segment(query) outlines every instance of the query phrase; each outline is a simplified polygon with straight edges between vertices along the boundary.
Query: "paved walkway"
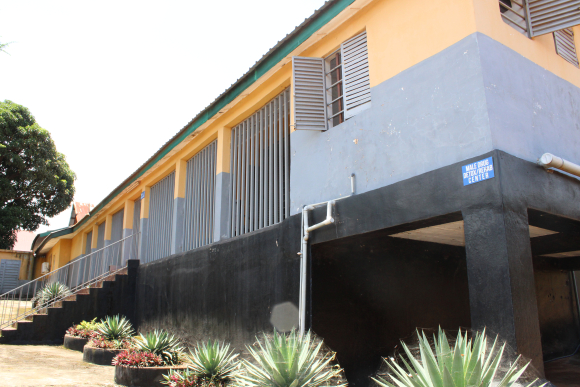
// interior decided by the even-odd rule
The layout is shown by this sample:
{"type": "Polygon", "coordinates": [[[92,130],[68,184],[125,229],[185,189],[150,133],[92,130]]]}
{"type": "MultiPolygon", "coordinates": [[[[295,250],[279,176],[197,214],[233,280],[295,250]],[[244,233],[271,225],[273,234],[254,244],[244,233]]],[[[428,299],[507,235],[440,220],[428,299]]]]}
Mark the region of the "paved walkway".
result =
{"type": "Polygon", "coordinates": [[[19,386],[48,386],[71,387],[81,386],[85,387],[94,386],[117,386],[114,382],[114,367],[93,365],[82,361],[82,353],[65,349],[61,346],[34,345],[0,345],[0,387],[8,386],[12,387],[19,386]]]}

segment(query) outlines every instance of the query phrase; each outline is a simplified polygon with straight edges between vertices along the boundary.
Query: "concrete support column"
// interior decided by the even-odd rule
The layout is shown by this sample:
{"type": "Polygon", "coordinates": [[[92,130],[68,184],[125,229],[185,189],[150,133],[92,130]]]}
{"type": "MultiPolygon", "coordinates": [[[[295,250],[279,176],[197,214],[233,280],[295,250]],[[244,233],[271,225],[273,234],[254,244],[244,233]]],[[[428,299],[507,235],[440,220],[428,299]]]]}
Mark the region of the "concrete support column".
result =
{"type": "Polygon", "coordinates": [[[215,200],[214,219],[214,242],[230,237],[230,220],[229,211],[230,189],[230,165],[231,143],[231,128],[222,127],[218,130],[217,149],[215,200]]]}
{"type": "Polygon", "coordinates": [[[533,361],[534,366],[543,374],[543,361],[532,258],[527,213],[526,208],[508,209],[499,206],[473,209],[463,211],[472,329],[487,329],[490,334],[498,334],[515,350],[533,361]]]}
{"type": "Polygon", "coordinates": [[[137,259],[137,248],[138,246],[134,238],[127,238],[132,235],[133,231],[134,205],[134,200],[126,200],[124,204],[124,211],[123,228],[122,237],[124,240],[122,243],[122,264],[124,265],[130,259],[137,259]]]}
{"type": "Polygon", "coordinates": [[[150,186],[145,186],[142,192],[140,222],[140,227],[141,235],[138,246],[138,257],[142,263],[146,263],[146,252],[148,240],[148,233],[149,229],[148,220],[149,211],[150,195],[150,186]]]}
{"type": "Polygon", "coordinates": [[[186,173],[187,165],[186,160],[183,159],[176,162],[174,197],[173,214],[172,227],[171,254],[175,254],[183,251],[184,239],[184,227],[185,205],[186,173]]]}

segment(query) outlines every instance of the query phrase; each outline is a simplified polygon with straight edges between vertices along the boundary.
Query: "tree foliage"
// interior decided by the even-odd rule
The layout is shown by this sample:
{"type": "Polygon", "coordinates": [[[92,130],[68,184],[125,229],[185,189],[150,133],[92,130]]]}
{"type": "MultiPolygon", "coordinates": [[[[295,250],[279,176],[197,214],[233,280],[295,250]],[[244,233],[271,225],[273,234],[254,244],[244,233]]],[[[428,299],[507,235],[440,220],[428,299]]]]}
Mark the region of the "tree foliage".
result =
{"type": "Polygon", "coordinates": [[[49,132],[39,126],[27,108],[7,100],[0,103],[0,249],[9,249],[14,245],[16,229],[34,231],[42,224],[47,225],[47,218],[52,217],[66,209],[73,200],[75,190],[74,185],[75,175],[70,169],[63,154],[57,151],[49,132]]]}

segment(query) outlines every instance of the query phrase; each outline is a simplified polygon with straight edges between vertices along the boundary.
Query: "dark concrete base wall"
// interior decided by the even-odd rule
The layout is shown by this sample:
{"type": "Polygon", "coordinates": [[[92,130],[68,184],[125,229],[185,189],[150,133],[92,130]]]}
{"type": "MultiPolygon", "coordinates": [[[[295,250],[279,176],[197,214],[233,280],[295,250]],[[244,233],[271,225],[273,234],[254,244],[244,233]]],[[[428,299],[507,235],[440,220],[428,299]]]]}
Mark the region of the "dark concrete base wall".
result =
{"type": "MultiPolygon", "coordinates": [[[[459,277],[453,277],[455,282],[437,291],[441,294],[449,294],[456,286],[464,288],[462,297],[451,306],[442,301],[433,307],[449,309],[450,316],[439,316],[431,310],[410,314],[392,315],[388,322],[395,330],[425,324],[431,329],[440,324],[457,325],[470,324],[475,330],[487,327],[489,332],[498,334],[516,350],[534,361],[534,365],[542,372],[542,347],[528,221],[528,208],[580,220],[580,208],[577,204],[580,188],[579,180],[557,173],[547,173],[543,168],[500,151],[494,151],[337,202],[334,211],[336,223],[312,232],[310,241],[312,251],[319,254],[326,249],[316,245],[343,243],[337,240],[382,230],[389,234],[460,220],[464,220],[465,238],[465,267],[458,251],[452,254],[453,259],[431,268],[443,271],[441,275],[415,289],[420,294],[451,274],[450,268],[455,266],[459,277]],[[493,156],[496,178],[463,187],[461,166],[493,156]],[[469,312],[464,298],[469,295],[469,312]],[[465,292],[465,272],[469,280],[465,292]]],[[[192,343],[202,339],[217,338],[231,342],[239,349],[252,342],[257,331],[272,331],[272,312],[279,305],[298,306],[300,216],[296,215],[275,226],[141,266],[139,270],[137,294],[137,319],[140,329],[167,328],[192,343]]],[[[321,281],[321,275],[330,274],[322,280],[333,286],[332,271],[314,267],[312,281],[321,281]]],[[[426,278],[417,261],[430,254],[426,253],[409,260],[410,272],[416,271],[426,278]]],[[[310,224],[322,221],[326,215],[326,208],[319,208],[311,214],[310,224]]],[[[309,323],[313,311],[316,320],[317,305],[307,305],[309,323]]],[[[383,293],[368,291],[369,304],[383,293]]],[[[285,311],[286,320],[296,321],[296,313],[285,311]]],[[[330,248],[334,261],[344,254],[330,248]]],[[[376,266],[369,265],[366,271],[372,277],[376,266]]],[[[339,293],[345,291],[344,284],[337,284],[339,293]]],[[[316,288],[310,288],[310,296],[315,297],[316,288]]],[[[390,344],[384,341],[386,355],[390,344]]]]}
{"type": "Polygon", "coordinates": [[[338,359],[351,386],[367,386],[370,381],[369,376],[375,375],[382,363],[381,357],[391,356],[400,339],[411,336],[417,327],[435,328],[439,326],[454,331],[461,327],[471,327],[465,249],[461,247],[389,237],[387,229],[358,236],[345,238],[337,241],[318,244],[312,247],[312,327],[338,355],[338,359]]]}
{"type": "MultiPolygon", "coordinates": [[[[229,341],[239,350],[243,350],[245,345],[252,342],[259,331],[272,332],[274,328],[271,322],[272,314],[277,305],[298,305],[299,258],[300,218],[294,217],[282,223],[245,236],[234,238],[202,248],[179,254],[141,266],[138,278],[137,312],[139,328],[142,332],[156,328],[165,328],[177,334],[189,344],[194,345],[198,340],[217,339],[229,341]]],[[[297,322],[297,314],[282,313],[283,317],[297,322]]]]}

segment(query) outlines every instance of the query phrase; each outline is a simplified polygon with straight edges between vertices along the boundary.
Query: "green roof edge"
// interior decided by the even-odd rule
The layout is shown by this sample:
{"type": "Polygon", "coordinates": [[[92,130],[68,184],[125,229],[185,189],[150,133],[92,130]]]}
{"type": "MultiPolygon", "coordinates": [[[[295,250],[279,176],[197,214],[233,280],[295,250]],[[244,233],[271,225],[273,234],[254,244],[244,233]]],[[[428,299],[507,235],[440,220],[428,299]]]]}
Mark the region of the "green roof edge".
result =
{"type": "Polygon", "coordinates": [[[52,235],[51,231],[44,233],[49,235],[36,250],[41,249],[49,239],[71,233],[88,221],[94,213],[97,213],[115,197],[119,194],[170,152],[171,150],[228,104],[240,95],[247,88],[306,40],[315,32],[335,17],[356,0],[336,0],[320,13],[312,15],[313,20],[294,36],[275,49],[252,71],[247,73],[228,90],[201,112],[182,132],[179,136],[163,147],[156,157],[143,166],[139,168],[134,177],[113,191],[86,216],[78,224],[62,231],[69,231],[58,235],[52,235]]]}

